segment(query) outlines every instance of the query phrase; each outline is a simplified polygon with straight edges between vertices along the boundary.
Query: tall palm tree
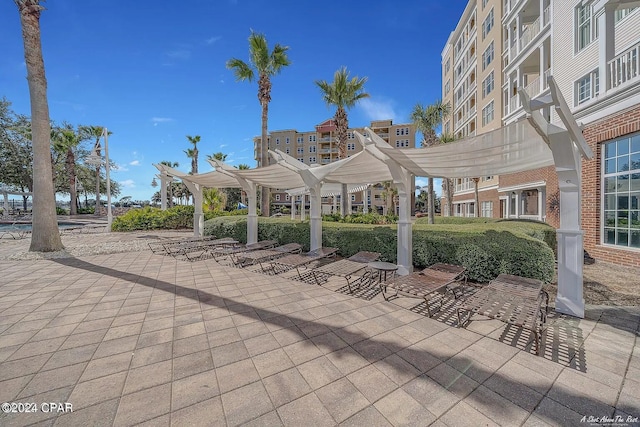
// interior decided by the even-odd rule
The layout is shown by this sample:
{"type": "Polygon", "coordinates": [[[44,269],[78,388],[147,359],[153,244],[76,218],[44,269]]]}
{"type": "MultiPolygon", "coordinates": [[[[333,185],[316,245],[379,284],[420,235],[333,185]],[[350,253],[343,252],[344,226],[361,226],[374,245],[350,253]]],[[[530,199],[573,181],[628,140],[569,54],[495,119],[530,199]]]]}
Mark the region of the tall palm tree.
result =
{"type": "MultiPolygon", "coordinates": [[[[168,188],[169,190],[169,207],[173,207],[173,187],[172,182],[169,182],[168,188]]],[[[173,168],[175,168],[179,167],[179,163],[177,162],[165,161],[161,161],[160,164],[173,168]]]]}
{"type": "Polygon", "coordinates": [[[186,137],[191,144],[193,145],[193,149],[190,149],[184,152],[192,154],[187,156],[191,158],[191,174],[198,174],[198,157],[199,153],[197,148],[197,144],[202,140],[200,135],[193,136],[187,135],[186,137]]]}
{"type": "MultiPolygon", "coordinates": [[[[410,120],[415,124],[417,130],[422,133],[423,137],[421,144],[422,147],[428,147],[442,143],[436,132],[444,118],[450,114],[450,104],[441,102],[443,100],[439,100],[428,106],[424,106],[418,103],[414,107],[410,116],[410,120]]],[[[434,183],[433,177],[428,177],[428,224],[434,224],[435,208],[434,183]]]]}
{"type": "MultiPolygon", "coordinates": [[[[348,70],[344,66],[335,72],[334,79],[332,83],[322,80],[315,81],[315,84],[320,88],[323,99],[328,106],[336,106],[336,111],[334,117],[336,125],[336,133],[339,158],[342,159],[347,157],[346,150],[348,127],[349,128],[347,110],[355,106],[358,101],[369,96],[364,90],[364,85],[367,81],[367,77],[360,78],[356,76],[350,79],[348,70]]],[[[348,203],[347,198],[347,185],[343,183],[341,194],[341,211],[343,216],[347,214],[348,203]]]]}
{"type": "MultiPolygon", "coordinates": [[[[278,44],[270,52],[266,38],[263,34],[252,31],[249,37],[249,63],[236,58],[229,59],[226,64],[227,68],[233,70],[237,81],[252,81],[258,78],[258,91],[257,96],[262,108],[261,149],[261,155],[260,166],[268,166],[268,106],[271,99],[271,77],[280,73],[281,69],[291,64],[287,54],[289,47],[278,44]]],[[[263,188],[262,195],[261,212],[262,216],[269,216],[269,191],[263,188]]]]}
{"type": "Polygon", "coordinates": [[[50,120],[47,93],[47,85],[41,44],[40,15],[43,8],[38,0],[14,0],[19,11],[21,23],[28,84],[30,96],[33,150],[33,178],[34,182],[33,199],[33,221],[30,246],[29,250],[44,252],[61,250],[63,247],[58,228],[56,215],[54,187],[51,178],[52,168],[50,150],[50,120]]]}
{"type": "Polygon", "coordinates": [[[228,155],[221,152],[218,152],[213,154],[207,155],[207,159],[210,160],[217,160],[223,162],[225,161],[228,156],[228,155]]]}
{"type": "MultiPolygon", "coordinates": [[[[96,126],[90,125],[88,126],[80,126],[79,129],[84,138],[89,139],[95,139],[95,143],[96,151],[97,156],[101,156],[101,150],[98,145],[102,137],[105,129],[101,126],[96,126]]],[[[100,216],[100,193],[101,195],[100,176],[101,166],[99,163],[95,168],[95,193],[96,197],[95,212],[96,216],[100,216]]],[[[112,135],[112,131],[108,131],[108,135],[112,135]]]]}
{"type": "Polygon", "coordinates": [[[76,164],[75,151],[80,143],[81,141],[81,137],[70,125],[66,124],[60,131],[56,133],[56,137],[53,141],[54,149],[62,153],[66,156],[65,163],[68,181],[70,196],[70,215],[77,215],[76,170],[76,164]]]}

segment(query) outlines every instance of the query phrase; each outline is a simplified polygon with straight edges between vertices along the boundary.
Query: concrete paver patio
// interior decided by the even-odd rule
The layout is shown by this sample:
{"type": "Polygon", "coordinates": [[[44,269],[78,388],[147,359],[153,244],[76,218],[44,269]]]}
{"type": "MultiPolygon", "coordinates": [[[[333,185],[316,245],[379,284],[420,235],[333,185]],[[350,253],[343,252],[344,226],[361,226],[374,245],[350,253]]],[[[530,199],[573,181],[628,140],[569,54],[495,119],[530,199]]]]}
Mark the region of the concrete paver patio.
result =
{"type": "MultiPolygon", "coordinates": [[[[0,415],[0,425],[110,426],[141,425],[352,425],[476,426],[481,425],[583,425],[606,416],[622,424],[637,424],[640,413],[640,308],[589,307],[586,320],[551,315],[540,357],[532,354],[529,334],[494,321],[476,318],[464,329],[456,327],[451,303],[432,319],[425,316],[417,300],[398,299],[387,302],[376,292],[362,291],[358,297],[344,293],[345,279],[333,278],[322,286],[220,265],[211,260],[191,263],[143,251],[34,261],[0,260],[0,402],[35,403],[27,406],[14,405],[0,415]],[[53,412],[46,402],[71,403],[73,412],[53,412]]],[[[0,251],[15,250],[16,245],[2,243],[0,251]]],[[[111,238],[91,235],[85,239],[111,238]]]]}

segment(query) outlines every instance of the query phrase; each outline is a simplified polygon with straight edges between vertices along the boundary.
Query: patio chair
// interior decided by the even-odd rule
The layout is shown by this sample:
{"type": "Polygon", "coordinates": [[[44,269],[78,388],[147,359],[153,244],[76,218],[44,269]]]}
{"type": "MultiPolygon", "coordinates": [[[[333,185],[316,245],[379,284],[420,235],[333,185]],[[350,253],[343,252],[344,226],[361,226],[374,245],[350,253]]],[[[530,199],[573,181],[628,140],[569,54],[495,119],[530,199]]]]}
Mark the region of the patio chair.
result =
{"type": "Polygon", "coordinates": [[[383,296],[387,301],[391,298],[386,295],[387,288],[395,289],[396,293],[391,297],[396,297],[400,294],[407,297],[424,299],[429,317],[434,313],[431,306],[431,301],[434,297],[438,297],[440,302],[436,311],[441,309],[443,296],[441,292],[451,291],[455,299],[459,298],[456,292],[458,286],[450,286],[462,281],[466,284],[466,279],[465,268],[461,266],[441,263],[437,263],[419,272],[403,276],[396,277],[386,282],[381,282],[380,284],[383,296]]]}
{"type": "Polygon", "coordinates": [[[360,288],[364,282],[371,282],[372,276],[372,272],[367,272],[363,275],[351,280],[354,275],[367,267],[367,263],[378,260],[381,254],[376,252],[361,251],[348,258],[333,262],[312,270],[312,273],[317,284],[321,285],[321,280],[329,276],[339,276],[345,278],[350,293],[352,293],[351,285],[357,283],[360,288]]]}
{"type": "Polygon", "coordinates": [[[549,297],[547,292],[542,289],[542,281],[512,275],[502,274],[459,304],[457,308],[458,327],[464,326],[474,313],[510,324],[531,331],[534,335],[535,354],[539,355],[541,337],[546,319],[549,297]],[[462,315],[463,310],[467,312],[466,317],[462,315]],[[542,307],[543,302],[546,302],[546,308],[542,307]]]}
{"type": "Polygon", "coordinates": [[[195,237],[179,238],[157,242],[149,242],[148,245],[153,254],[159,254],[168,255],[169,253],[167,249],[175,245],[187,245],[193,242],[200,242],[214,240],[216,239],[215,236],[205,236],[201,237],[195,237]]]}
{"type": "Polygon", "coordinates": [[[219,250],[221,249],[237,247],[240,243],[238,241],[229,237],[211,240],[196,242],[192,242],[180,248],[179,255],[182,255],[188,261],[197,261],[211,258],[213,251],[219,250]]]}
{"type": "Polygon", "coordinates": [[[302,281],[302,276],[300,272],[300,267],[305,267],[312,262],[325,258],[332,257],[334,258],[339,248],[323,247],[318,249],[301,254],[291,254],[271,261],[271,265],[270,269],[276,274],[295,269],[298,274],[298,276],[302,281]]]}
{"type": "Polygon", "coordinates": [[[220,262],[220,259],[230,257],[233,265],[233,256],[242,253],[265,249],[269,249],[274,248],[277,244],[277,240],[264,240],[258,242],[247,244],[238,244],[227,246],[212,248],[208,249],[211,256],[216,262],[220,262]]]}
{"type": "Polygon", "coordinates": [[[272,249],[264,249],[231,255],[235,266],[242,267],[259,264],[263,272],[265,271],[263,263],[291,254],[298,254],[302,252],[302,245],[295,243],[289,243],[284,245],[278,246],[272,249]]]}

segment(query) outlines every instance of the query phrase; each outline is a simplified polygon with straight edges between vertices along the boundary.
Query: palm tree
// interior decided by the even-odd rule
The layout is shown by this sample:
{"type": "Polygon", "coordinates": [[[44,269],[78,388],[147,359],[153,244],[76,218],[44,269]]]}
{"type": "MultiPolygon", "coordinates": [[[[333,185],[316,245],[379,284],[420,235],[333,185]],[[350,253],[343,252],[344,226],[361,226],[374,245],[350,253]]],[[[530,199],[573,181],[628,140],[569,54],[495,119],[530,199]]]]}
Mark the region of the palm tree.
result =
{"type": "MultiPolygon", "coordinates": [[[[423,106],[419,103],[415,105],[410,117],[417,130],[421,132],[423,136],[421,147],[428,147],[442,143],[436,133],[437,128],[440,126],[444,118],[448,116],[450,112],[450,104],[438,100],[430,106],[423,106]]],[[[434,182],[432,177],[428,177],[428,224],[434,224],[435,208],[434,182]]]]}
{"type": "MultiPolygon", "coordinates": [[[[237,81],[252,81],[258,78],[258,99],[262,108],[261,149],[261,156],[260,165],[265,167],[268,163],[268,138],[267,133],[268,125],[268,106],[271,99],[271,77],[280,73],[281,69],[291,64],[286,54],[290,47],[276,44],[273,50],[269,51],[266,36],[252,31],[249,37],[249,64],[235,57],[226,62],[226,67],[233,70],[237,81]]],[[[269,216],[269,192],[264,189],[262,195],[261,212],[262,216],[269,216]]]]}
{"type": "Polygon", "coordinates": [[[207,155],[207,159],[210,160],[217,160],[223,162],[225,161],[228,156],[228,155],[221,152],[218,152],[213,154],[207,155]]]}
{"type": "Polygon", "coordinates": [[[202,140],[200,135],[193,136],[187,135],[186,137],[191,144],[193,145],[193,149],[190,149],[186,151],[188,157],[190,157],[192,162],[191,167],[191,174],[198,174],[198,157],[199,153],[197,148],[197,144],[202,140]]]}
{"type": "MultiPolygon", "coordinates": [[[[360,78],[356,76],[349,80],[349,73],[346,67],[342,67],[334,73],[334,80],[331,84],[323,80],[314,82],[320,89],[324,100],[327,105],[336,107],[334,118],[336,125],[336,133],[339,159],[347,158],[346,149],[348,128],[349,126],[348,121],[347,110],[355,106],[358,101],[364,98],[368,98],[370,95],[364,92],[364,85],[367,81],[367,77],[360,78]]],[[[347,185],[343,183],[341,194],[341,210],[343,217],[347,212],[347,185]]]]}
{"type": "MultiPolygon", "coordinates": [[[[101,138],[104,132],[104,128],[101,126],[95,126],[92,125],[88,126],[80,126],[79,130],[83,137],[83,138],[89,139],[94,138],[95,140],[96,153],[100,158],[101,154],[101,150],[99,144],[101,138]]],[[[100,193],[101,195],[100,177],[101,165],[97,164],[95,171],[95,180],[96,188],[95,192],[96,196],[95,212],[96,216],[100,216],[100,193]]],[[[108,135],[112,135],[112,132],[108,130],[108,135]]]]}
{"type": "MultiPolygon", "coordinates": [[[[173,187],[172,182],[169,182],[169,187],[168,185],[169,191],[169,207],[173,207],[173,187]]],[[[179,163],[177,162],[165,161],[161,161],[160,164],[173,168],[175,168],[179,167],[179,163]]]]}
{"type": "Polygon", "coordinates": [[[77,215],[76,170],[76,164],[75,151],[81,141],[81,137],[70,125],[66,124],[60,131],[56,133],[56,137],[53,141],[54,149],[59,152],[65,154],[66,157],[65,162],[70,195],[70,215],[77,215]]]}
{"type": "Polygon", "coordinates": [[[61,250],[63,247],[58,228],[56,215],[54,187],[51,179],[52,169],[50,149],[50,120],[47,93],[47,85],[41,44],[40,15],[43,8],[38,0],[14,0],[18,8],[21,22],[28,85],[30,94],[33,152],[33,179],[34,183],[33,198],[33,214],[31,240],[29,251],[45,252],[61,250]]]}
{"type": "Polygon", "coordinates": [[[474,183],[474,215],[477,219],[479,216],[479,200],[478,185],[480,178],[475,177],[477,178],[472,178],[472,179],[474,183]]]}
{"type": "Polygon", "coordinates": [[[205,188],[203,192],[203,206],[206,210],[211,211],[223,211],[226,205],[227,199],[227,195],[219,189],[215,188],[205,188]]]}

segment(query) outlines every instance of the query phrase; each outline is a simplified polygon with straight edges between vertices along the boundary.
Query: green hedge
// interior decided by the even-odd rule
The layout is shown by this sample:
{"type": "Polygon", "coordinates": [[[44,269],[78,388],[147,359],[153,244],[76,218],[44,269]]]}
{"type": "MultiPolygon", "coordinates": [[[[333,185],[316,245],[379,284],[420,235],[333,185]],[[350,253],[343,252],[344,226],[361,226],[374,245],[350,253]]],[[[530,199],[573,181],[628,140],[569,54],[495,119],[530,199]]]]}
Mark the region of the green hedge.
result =
{"type": "Polygon", "coordinates": [[[147,206],[140,209],[132,209],[120,216],[114,218],[112,225],[112,231],[119,231],[150,230],[153,229],[176,229],[193,228],[193,220],[194,210],[193,206],[177,206],[164,210],[147,206]]]}
{"type": "MultiPolygon", "coordinates": [[[[549,283],[553,279],[555,267],[555,258],[552,250],[544,241],[534,238],[520,230],[522,224],[515,222],[504,222],[479,224],[468,227],[445,225],[415,226],[413,232],[413,263],[419,269],[437,262],[443,262],[464,265],[468,271],[469,279],[478,282],[487,282],[501,273],[506,273],[539,279],[549,283]]],[[[324,222],[323,227],[323,247],[338,247],[341,255],[347,257],[361,250],[380,252],[382,260],[396,262],[397,244],[396,227],[324,222]]],[[[296,242],[302,244],[305,250],[309,249],[310,230],[308,222],[297,222],[279,218],[259,218],[258,239],[275,239],[281,244],[296,242]]],[[[221,237],[231,237],[246,243],[246,218],[225,218],[213,219],[205,223],[205,234],[221,237]]],[[[535,227],[549,227],[542,224],[534,224],[535,227]]]]}

